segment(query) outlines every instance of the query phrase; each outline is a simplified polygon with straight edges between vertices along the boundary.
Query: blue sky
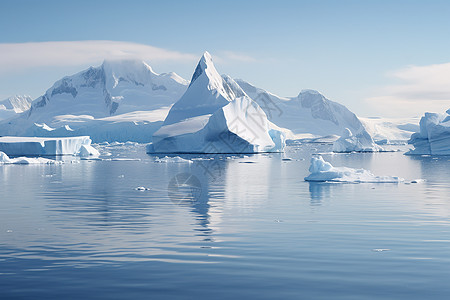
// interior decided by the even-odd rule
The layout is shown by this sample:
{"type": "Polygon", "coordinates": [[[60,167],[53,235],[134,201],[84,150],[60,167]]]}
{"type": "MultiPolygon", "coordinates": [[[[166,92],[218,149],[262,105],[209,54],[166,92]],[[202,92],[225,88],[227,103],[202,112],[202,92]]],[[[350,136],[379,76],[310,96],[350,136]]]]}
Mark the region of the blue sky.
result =
{"type": "Polygon", "coordinates": [[[88,66],[102,64],[102,54],[114,56],[114,48],[124,52],[123,47],[144,59],[158,72],[174,71],[189,80],[200,55],[206,50],[212,54],[219,72],[244,79],[281,96],[295,96],[303,89],[317,89],[333,100],[340,102],[362,116],[380,115],[391,116],[405,116],[420,115],[425,110],[435,111],[450,107],[450,1],[203,1],[2,1],[0,13],[0,99],[13,94],[29,94],[34,97],[39,96],[59,78],[77,72],[88,66]],[[99,50],[92,43],[85,47],[87,41],[108,41],[121,43],[99,43],[99,50]],[[148,46],[157,47],[158,51],[146,53],[148,46]],[[43,42],[75,42],[71,44],[58,43],[46,44],[43,42]],[[82,47],[83,51],[76,51],[71,45],[82,47]]]}

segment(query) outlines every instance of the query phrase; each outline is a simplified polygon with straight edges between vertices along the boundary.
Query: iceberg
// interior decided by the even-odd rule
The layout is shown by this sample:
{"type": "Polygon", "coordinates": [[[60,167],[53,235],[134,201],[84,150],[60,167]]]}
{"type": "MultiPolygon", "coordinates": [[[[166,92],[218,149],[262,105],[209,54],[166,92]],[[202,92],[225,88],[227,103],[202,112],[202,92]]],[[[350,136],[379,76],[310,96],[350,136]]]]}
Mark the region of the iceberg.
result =
{"type": "Polygon", "coordinates": [[[92,154],[99,153],[91,145],[91,140],[89,136],[70,137],[62,138],[23,137],[7,136],[5,137],[0,137],[0,150],[10,156],[19,156],[23,155],[28,156],[45,156],[68,155],[86,154],[88,152],[92,154]]]}
{"type": "Polygon", "coordinates": [[[147,153],[245,153],[278,152],[283,151],[285,144],[284,134],[269,122],[265,113],[258,104],[245,93],[234,80],[227,76],[220,76],[214,66],[210,54],[205,52],[198,64],[188,88],[184,94],[171,108],[162,126],[153,136],[151,146],[147,147],[147,153]]]}
{"type": "Polygon", "coordinates": [[[9,156],[3,152],[0,151],[0,164],[18,164],[22,165],[33,164],[61,164],[64,162],[43,158],[41,157],[37,158],[21,157],[13,158],[9,158],[9,156]]]}
{"type": "Polygon", "coordinates": [[[311,164],[309,170],[311,174],[309,176],[305,177],[305,181],[318,182],[327,182],[370,183],[399,183],[405,180],[402,178],[391,176],[377,176],[373,175],[370,171],[363,169],[356,169],[344,167],[336,167],[332,166],[329,162],[324,161],[321,156],[311,157],[311,164]]]}
{"type": "Polygon", "coordinates": [[[342,136],[333,143],[333,152],[343,153],[350,152],[374,152],[383,151],[383,148],[376,144],[370,135],[367,131],[363,131],[354,136],[350,129],[346,128],[343,132],[342,136]]]}
{"type": "Polygon", "coordinates": [[[450,155],[450,108],[445,114],[431,113],[427,113],[420,119],[420,130],[412,135],[408,143],[413,145],[415,148],[406,153],[408,155],[450,155]]]}

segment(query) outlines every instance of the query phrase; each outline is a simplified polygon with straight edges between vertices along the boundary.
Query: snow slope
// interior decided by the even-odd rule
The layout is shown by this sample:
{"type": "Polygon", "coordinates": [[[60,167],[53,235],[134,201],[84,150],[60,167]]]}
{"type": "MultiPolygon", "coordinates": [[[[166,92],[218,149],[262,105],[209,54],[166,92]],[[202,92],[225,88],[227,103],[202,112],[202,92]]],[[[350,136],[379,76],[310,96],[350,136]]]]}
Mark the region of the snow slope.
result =
{"type": "Polygon", "coordinates": [[[33,101],[30,110],[16,118],[0,123],[0,135],[35,136],[76,136],[82,134],[90,134],[94,141],[120,141],[129,139],[141,142],[147,142],[151,140],[151,136],[161,125],[172,104],[180,98],[187,88],[188,82],[174,73],[157,74],[145,63],[141,61],[119,60],[117,61],[105,61],[100,67],[90,68],[74,75],[66,77],[58,81],[42,96],[33,101]],[[134,120],[133,115],[139,117],[134,120]]]}
{"type": "Polygon", "coordinates": [[[412,155],[450,155],[450,109],[443,114],[433,113],[427,113],[420,119],[420,130],[412,135],[408,143],[413,145],[414,149],[405,154],[412,155]]]}
{"type": "Polygon", "coordinates": [[[39,155],[37,156],[47,155],[51,156],[56,155],[78,155],[80,154],[84,156],[89,155],[98,155],[97,151],[91,147],[91,139],[87,136],[60,138],[46,138],[26,137],[6,136],[4,137],[0,137],[0,151],[5,153],[10,156],[31,155],[39,155]]]}
{"type": "Polygon", "coordinates": [[[9,97],[9,98],[2,101],[0,101],[0,120],[7,119],[11,117],[15,116],[20,113],[24,112],[30,109],[32,100],[30,96],[22,95],[14,95],[16,96],[9,97]]]}
{"type": "Polygon", "coordinates": [[[153,135],[152,146],[148,148],[148,152],[177,153],[248,153],[282,151],[284,147],[284,137],[281,132],[273,128],[268,120],[266,115],[256,102],[249,98],[234,80],[227,76],[220,76],[214,66],[210,54],[206,51],[198,63],[190,84],[184,95],[173,105],[162,127],[153,135]]]}
{"type": "Polygon", "coordinates": [[[344,167],[336,167],[332,166],[329,162],[324,161],[322,157],[318,156],[319,157],[311,157],[311,164],[309,170],[311,174],[309,176],[305,177],[305,181],[322,182],[339,182],[362,183],[399,183],[405,179],[393,176],[377,176],[373,175],[370,171],[363,169],[356,169],[344,167]]]}
{"type": "Polygon", "coordinates": [[[333,135],[341,135],[345,128],[349,128],[354,135],[361,134],[366,134],[366,130],[358,117],[344,106],[328,99],[318,92],[313,90],[302,90],[297,97],[292,97],[286,98],[278,96],[255,86],[241,79],[237,79],[236,81],[246,94],[256,101],[265,112],[269,120],[278,126],[286,129],[287,138],[291,139],[312,138],[333,135]]]}

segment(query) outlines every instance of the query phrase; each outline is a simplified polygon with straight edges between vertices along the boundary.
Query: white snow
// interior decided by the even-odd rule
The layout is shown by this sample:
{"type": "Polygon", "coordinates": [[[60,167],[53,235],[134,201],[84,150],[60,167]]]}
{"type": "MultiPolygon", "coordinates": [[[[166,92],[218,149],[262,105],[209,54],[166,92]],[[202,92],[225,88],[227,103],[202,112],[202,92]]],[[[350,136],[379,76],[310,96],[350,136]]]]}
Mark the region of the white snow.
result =
{"type": "Polygon", "coordinates": [[[266,115],[259,105],[249,97],[245,93],[234,80],[227,76],[220,76],[215,68],[209,53],[205,52],[198,64],[188,88],[183,96],[172,107],[162,127],[153,135],[152,144],[146,150],[151,153],[236,153],[278,152],[284,150],[284,135],[269,123],[266,115]]]}
{"type": "Polygon", "coordinates": [[[18,164],[22,165],[33,164],[61,164],[64,162],[44,158],[40,157],[39,158],[21,157],[13,158],[9,158],[8,155],[3,152],[0,151],[0,164],[18,164]]]}
{"type": "Polygon", "coordinates": [[[383,151],[383,148],[379,146],[375,143],[370,135],[365,131],[361,132],[357,135],[353,135],[350,129],[346,128],[345,129],[342,134],[342,136],[333,143],[333,152],[374,152],[383,151]]]}
{"type": "Polygon", "coordinates": [[[49,138],[27,137],[17,137],[7,136],[5,137],[0,137],[0,151],[4,152],[8,155],[16,156],[23,155],[31,156],[32,155],[75,155],[79,153],[84,146],[84,151],[92,151],[91,146],[91,139],[87,136],[60,138],[49,138]]]}
{"type": "Polygon", "coordinates": [[[309,176],[305,177],[305,181],[322,182],[338,182],[361,183],[399,183],[405,180],[402,178],[391,176],[377,176],[373,175],[370,171],[363,169],[356,169],[344,167],[334,167],[328,162],[324,161],[321,156],[311,157],[311,164],[309,170],[311,173],[309,176]]]}
{"type": "Polygon", "coordinates": [[[427,113],[420,119],[420,131],[413,134],[408,142],[414,146],[414,148],[405,154],[410,155],[450,155],[450,109],[443,114],[433,113],[427,113]]]}

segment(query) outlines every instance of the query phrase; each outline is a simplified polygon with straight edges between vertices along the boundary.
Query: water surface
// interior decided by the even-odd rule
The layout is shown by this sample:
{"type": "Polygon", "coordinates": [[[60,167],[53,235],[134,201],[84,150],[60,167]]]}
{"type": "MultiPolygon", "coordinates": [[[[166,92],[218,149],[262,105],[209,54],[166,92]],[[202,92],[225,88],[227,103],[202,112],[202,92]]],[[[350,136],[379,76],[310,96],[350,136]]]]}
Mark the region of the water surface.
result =
{"type": "Polygon", "coordinates": [[[65,158],[66,164],[29,166],[0,165],[0,299],[36,298],[49,299],[195,299],[201,298],[231,299],[450,299],[450,186],[450,157],[408,157],[399,152],[371,154],[324,154],[324,158],[334,165],[368,169],[377,175],[393,175],[403,177],[408,181],[400,184],[346,184],[308,183],[302,179],[308,175],[310,154],[330,151],[330,145],[305,144],[288,148],[287,153],[246,156],[209,156],[210,160],[195,160],[191,163],[156,163],[153,156],[146,155],[142,145],[127,145],[103,148],[111,153],[110,160],[70,162],[74,158],[65,158]],[[416,178],[427,179],[423,184],[405,184],[416,178]],[[145,191],[134,190],[139,186],[151,188],[145,191]],[[115,160],[115,158],[131,158],[140,160],[115,160]]]}

